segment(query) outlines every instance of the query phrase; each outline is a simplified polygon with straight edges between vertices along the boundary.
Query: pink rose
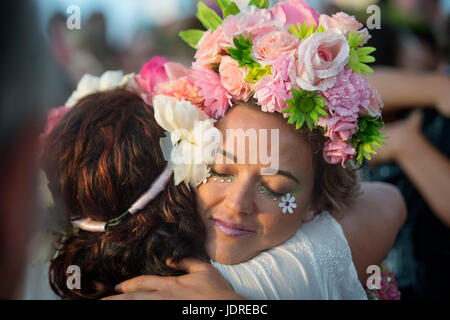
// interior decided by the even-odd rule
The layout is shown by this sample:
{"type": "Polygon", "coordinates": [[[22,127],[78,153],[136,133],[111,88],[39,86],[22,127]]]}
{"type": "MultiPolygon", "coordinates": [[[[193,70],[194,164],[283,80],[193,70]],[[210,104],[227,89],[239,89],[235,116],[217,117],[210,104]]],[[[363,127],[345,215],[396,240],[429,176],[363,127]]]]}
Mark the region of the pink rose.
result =
{"type": "Polygon", "coordinates": [[[279,30],[281,31],[273,31],[259,36],[254,39],[253,44],[252,54],[255,60],[263,65],[272,65],[281,55],[290,54],[294,54],[298,47],[299,42],[299,38],[285,31],[279,30]]]}
{"type": "Polygon", "coordinates": [[[219,69],[219,73],[221,78],[222,86],[236,98],[240,100],[247,101],[250,95],[251,91],[251,84],[246,81],[245,78],[248,73],[247,67],[239,68],[239,63],[235,60],[228,56],[223,56],[219,69]]]}
{"type": "Polygon", "coordinates": [[[369,40],[371,36],[369,34],[367,29],[359,30],[364,26],[360,22],[356,20],[354,16],[351,16],[343,12],[339,12],[330,17],[330,16],[322,14],[319,19],[319,25],[325,28],[326,30],[334,28],[338,29],[347,37],[349,33],[353,32],[358,31],[358,34],[364,34],[363,41],[363,45],[369,40]]]}
{"type": "Polygon", "coordinates": [[[203,111],[209,116],[216,119],[220,119],[225,113],[228,108],[231,104],[231,95],[222,85],[219,75],[212,69],[203,67],[194,63],[192,70],[192,76],[195,80],[194,83],[199,89],[199,95],[204,98],[204,107],[203,111]]]}
{"type": "Polygon", "coordinates": [[[349,116],[343,117],[336,115],[330,115],[327,117],[319,117],[319,125],[328,129],[324,135],[328,137],[333,141],[346,141],[350,139],[358,130],[358,123],[357,118],[349,116]]]}
{"type": "Polygon", "coordinates": [[[314,33],[306,39],[302,41],[298,49],[297,72],[297,77],[296,81],[298,86],[305,90],[312,91],[318,90],[322,91],[327,89],[333,87],[336,81],[336,76],[342,71],[349,60],[349,55],[350,49],[347,41],[344,35],[332,29],[319,33],[314,33]]]}
{"type": "Polygon", "coordinates": [[[348,116],[357,117],[361,110],[364,110],[366,114],[370,103],[370,91],[369,84],[366,79],[357,73],[353,72],[351,68],[346,67],[338,76],[335,85],[331,88],[321,93],[326,99],[325,103],[329,108],[332,113],[343,117],[348,116]]]}
{"type": "Polygon", "coordinates": [[[196,62],[197,64],[205,67],[209,67],[213,64],[220,63],[221,59],[221,54],[225,52],[226,48],[232,44],[230,42],[225,40],[223,30],[220,26],[214,31],[208,30],[204,34],[198,45],[198,49],[195,55],[196,62]]]}
{"type": "Polygon", "coordinates": [[[253,88],[255,93],[254,97],[257,99],[258,103],[261,107],[261,110],[265,112],[280,112],[288,107],[285,100],[292,98],[291,90],[295,83],[295,60],[293,55],[281,55],[271,67],[272,74],[264,76],[257,82],[253,88]]]}
{"type": "Polygon", "coordinates": [[[231,46],[233,45],[233,39],[241,35],[246,38],[250,32],[251,36],[251,40],[260,35],[279,29],[282,25],[277,21],[273,20],[269,11],[265,9],[260,9],[256,7],[252,6],[249,11],[241,12],[236,15],[231,15],[224,19],[222,25],[224,36],[224,42],[231,46]]]}
{"type": "Polygon", "coordinates": [[[52,131],[61,118],[72,108],[61,106],[61,107],[53,108],[48,111],[47,116],[47,122],[46,122],[43,135],[44,135],[44,137],[48,136],[52,131]]]}
{"type": "Polygon", "coordinates": [[[284,26],[295,25],[299,23],[303,24],[306,21],[308,25],[312,24],[317,25],[317,22],[320,16],[318,12],[311,7],[309,5],[306,1],[302,0],[294,0],[292,1],[282,2],[278,2],[271,10],[272,15],[273,19],[278,20],[283,22],[284,26]]]}
{"type": "Polygon", "coordinates": [[[344,141],[336,141],[328,140],[325,144],[323,154],[324,158],[327,163],[334,164],[341,162],[341,164],[345,169],[345,161],[353,159],[353,158],[356,153],[356,151],[352,144],[348,144],[344,141]]]}
{"type": "Polygon", "coordinates": [[[168,79],[164,66],[169,61],[162,57],[156,56],[148,61],[142,68],[139,75],[135,77],[136,82],[137,82],[142,90],[147,94],[152,94],[153,90],[157,83],[167,81],[168,79]]]}

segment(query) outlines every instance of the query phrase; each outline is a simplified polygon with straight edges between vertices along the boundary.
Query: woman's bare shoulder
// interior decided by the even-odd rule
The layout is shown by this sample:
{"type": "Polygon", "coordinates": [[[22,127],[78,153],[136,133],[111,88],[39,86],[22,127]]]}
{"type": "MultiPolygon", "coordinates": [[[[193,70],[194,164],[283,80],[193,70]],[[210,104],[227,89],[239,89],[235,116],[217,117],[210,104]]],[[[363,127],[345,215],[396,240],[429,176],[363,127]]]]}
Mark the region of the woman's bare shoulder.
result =
{"type": "Polygon", "coordinates": [[[378,265],[384,260],[392,247],[399,230],[406,220],[406,207],[402,196],[399,190],[394,186],[390,184],[378,182],[366,182],[361,184],[361,193],[353,204],[342,216],[338,221],[341,225],[350,247],[356,269],[361,281],[367,277],[366,270],[369,265],[378,265]]]}

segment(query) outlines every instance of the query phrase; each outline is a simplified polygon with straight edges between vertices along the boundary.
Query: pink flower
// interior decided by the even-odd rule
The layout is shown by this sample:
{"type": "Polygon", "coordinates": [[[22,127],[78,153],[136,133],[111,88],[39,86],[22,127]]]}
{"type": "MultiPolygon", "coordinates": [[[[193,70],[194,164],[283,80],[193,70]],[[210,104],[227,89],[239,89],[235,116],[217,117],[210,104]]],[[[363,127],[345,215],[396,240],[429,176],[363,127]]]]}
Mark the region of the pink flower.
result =
{"type": "Polygon", "coordinates": [[[213,64],[220,63],[222,53],[225,53],[226,48],[232,44],[230,42],[225,40],[223,30],[220,26],[214,31],[208,30],[204,34],[198,45],[198,49],[195,55],[196,63],[204,67],[209,67],[213,64]]]}
{"type": "Polygon", "coordinates": [[[338,115],[330,115],[327,117],[319,117],[319,125],[328,129],[324,135],[328,137],[333,141],[346,141],[350,139],[358,130],[358,123],[357,118],[349,116],[345,117],[342,117],[338,115]]]}
{"type": "Polygon", "coordinates": [[[323,91],[334,86],[336,81],[336,77],[344,68],[348,62],[350,49],[346,37],[333,29],[320,33],[315,33],[302,41],[298,49],[297,72],[298,76],[296,80],[298,86],[303,89],[311,91],[319,90],[323,91]]]}
{"type": "Polygon", "coordinates": [[[370,104],[370,97],[371,93],[369,84],[365,78],[354,72],[349,68],[345,68],[344,71],[339,74],[335,86],[321,93],[326,99],[325,103],[329,108],[332,113],[343,117],[348,116],[357,117],[361,109],[367,110],[370,104]]]}
{"type": "Polygon", "coordinates": [[[295,25],[298,23],[302,23],[307,22],[308,25],[312,24],[316,25],[320,15],[317,11],[310,7],[306,1],[302,0],[294,0],[292,1],[282,2],[278,2],[271,10],[272,15],[273,19],[278,20],[283,22],[284,26],[295,25]]]}
{"type": "Polygon", "coordinates": [[[251,84],[246,81],[245,78],[248,73],[247,67],[239,68],[239,63],[235,60],[228,56],[224,56],[220,65],[219,70],[221,80],[223,87],[237,99],[247,101],[250,95],[251,91],[251,84]]]}
{"type": "Polygon", "coordinates": [[[49,135],[52,131],[58,122],[71,108],[63,106],[60,107],[54,108],[53,108],[48,111],[47,116],[47,121],[45,125],[43,136],[45,137],[49,135]]]}
{"type": "Polygon", "coordinates": [[[216,119],[222,118],[226,111],[231,104],[231,95],[222,85],[219,75],[211,69],[194,64],[192,70],[192,74],[194,79],[194,83],[199,89],[199,95],[203,97],[205,109],[204,110],[207,115],[216,119]]]}
{"type": "Polygon", "coordinates": [[[170,80],[166,82],[159,83],[155,88],[154,95],[164,95],[174,97],[180,101],[182,100],[186,100],[197,106],[201,108],[203,104],[203,98],[199,96],[198,88],[194,84],[188,77],[182,77],[174,80],[170,80]]]}
{"type": "Polygon", "coordinates": [[[345,169],[345,161],[353,159],[356,152],[355,148],[350,144],[348,144],[344,141],[336,141],[328,140],[325,144],[323,154],[326,162],[332,164],[336,164],[340,162],[345,169]]]}
{"type": "Polygon", "coordinates": [[[277,59],[280,55],[289,54],[294,54],[298,47],[299,42],[299,38],[285,31],[281,30],[277,30],[259,36],[254,39],[253,44],[253,50],[252,54],[255,60],[263,65],[272,65],[277,59]]]}
{"type": "Polygon", "coordinates": [[[231,15],[224,19],[222,26],[224,35],[225,43],[228,43],[228,46],[232,46],[233,39],[241,35],[246,38],[250,32],[251,36],[251,40],[258,36],[280,28],[282,25],[277,21],[273,20],[269,11],[265,9],[260,9],[253,6],[249,11],[241,12],[236,15],[231,15]]]}
{"type": "Polygon", "coordinates": [[[255,94],[255,98],[257,99],[262,111],[267,112],[280,112],[288,107],[285,100],[292,98],[291,88],[295,85],[295,60],[293,55],[281,55],[271,67],[272,74],[265,76],[258,81],[253,88],[255,94]]]}
{"type": "Polygon", "coordinates": [[[381,115],[381,110],[384,106],[384,104],[379,93],[373,86],[369,84],[369,88],[370,94],[369,99],[370,101],[368,106],[366,110],[369,115],[376,117],[381,115]]]}
{"type": "Polygon", "coordinates": [[[157,83],[167,81],[168,79],[164,66],[168,61],[168,60],[162,57],[156,56],[149,61],[141,68],[140,75],[136,76],[135,80],[139,85],[142,90],[147,94],[152,94],[155,87],[157,83]]]}
{"type": "Polygon", "coordinates": [[[339,12],[330,17],[330,16],[322,14],[319,19],[319,25],[327,29],[325,30],[335,28],[339,30],[347,37],[349,33],[354,32],[360,30],[357,34],[364,34],[363,41],[363,45],[369,40],[371,36],[369,34],[367,29],[359,30],[364,26],[360,22],[356,20],[354,16],[351,16],[343,12],[339,12]]]}

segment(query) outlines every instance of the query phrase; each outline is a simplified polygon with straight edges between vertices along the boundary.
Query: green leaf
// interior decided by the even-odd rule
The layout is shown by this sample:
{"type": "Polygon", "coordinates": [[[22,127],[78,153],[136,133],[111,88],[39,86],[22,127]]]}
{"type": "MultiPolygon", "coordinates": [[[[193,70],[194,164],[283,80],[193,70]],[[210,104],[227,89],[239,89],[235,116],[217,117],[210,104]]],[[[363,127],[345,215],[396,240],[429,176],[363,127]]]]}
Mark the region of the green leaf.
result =
{"type": "Polygon", "coordinates": [[[217,15],[217,13],[208,7],[202,2],[200,1],[197,6],[198,10],[196,15],[197,17],[206,29],[215,31],[214,30],[222,23],[222,19],[217,15]]]}
{"type": "Polygon", "coordinates": [[[263,9],[267,9],[269,6],[269,0],[251,0],[248,5],[250,6],[253,5],[259,8],[263,9]]]}
{"type": "Polygon", "coordinates": [[[240,12],[239,8],[236,4],[235,2],[232,2],[228,5],[227,5],[223,11],[223,18],[225,18],[229,16],[230,15],[235,15],[239,13],[240,12]]]}
{"type": "Polygon", "coordinates": [[[240,34],[238,38],[234,38],[233,41],[236,48],[229,47],[227,48],[228,52],[233,59],[239,62],[239,67],[247,66],[248,68],[253,67],[260,66],[260,64],[254,60],[251,54],[252,52],[252,45],[250,36],[249,32],[247,39],[240,34]]]}
{"type": "Polygon", "coordinates": [[[196,29],[192,29],[188,30],[180,31],[179,34],[180,38],[184,40],[185,42],[191,46],[191,47],[196,48],[197,45],[202,37],[204,33],[204,31],[196,29]]]}
{"type": "Polygon", "coordinates": [[[288,29],[292,34],[296,36],[301,40],[307,38],[313,34],[314,33],[319,33],[324,31],[325,29],[322,27],[315,28],[317,27],[313,24],[308,25],[306,21],[303,24],[299,23],[296,25],[290,25],[288,29]]]}
{"type": "Polygon", "coordinates": [[[271,67],[272,66],[268,65],[263,68],[259,65],[255,65],[257,66],[251,66],[248,68],[249,72],[245,78],[246,81],[249,82],[256,84],[261,78],[267,75],[271,75],[271,67]]]}

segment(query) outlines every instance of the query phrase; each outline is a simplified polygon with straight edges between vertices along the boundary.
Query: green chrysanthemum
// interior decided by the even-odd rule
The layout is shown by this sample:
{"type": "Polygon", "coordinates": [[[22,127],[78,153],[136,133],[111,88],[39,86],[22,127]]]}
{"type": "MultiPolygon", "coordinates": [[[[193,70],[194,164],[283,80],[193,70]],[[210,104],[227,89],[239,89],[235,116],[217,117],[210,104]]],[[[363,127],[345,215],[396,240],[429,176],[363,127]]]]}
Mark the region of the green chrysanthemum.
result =
{"type": "Polygon", "coordinates": [[[325,99],[317,94],[317,91],[309,91],[303,90],[299,91],[295,89],[291,89],[294,98],[286,100],[286,103],[290,106],[282,111],[284,113],[291,114],[288,120],[288,124],[296,124],[296,130],[300,129],[306,121],[306,124],[311,132],[315,126],[314,122],[319,122],[319,115],[326,117],[328,116],[326,111],[327,107],[324,103],[325,99]]]}
{"type": "Polygon", "coordinates": [[[348,40],[350,48],[350,57],[349,61],[347,65],[355,72],[359,74],[370,74],[375,71],[365,63],[370,63],[375,61],[374,57],[369,54],[373,53],[376,49],[373,47],[359,47],[362,43],[364,35],[362,34],[357,35],[357,32],[353,32],[348,35],[348,40]]]}
{"type": "Polygon", "coordinates": [[[382,134],[379,130],[384,124],[378,119],[380,118],[367,115],[358,117],[358,123],[359,129],[357,133],[353,135],[351,140],[357,152],[356,161],[357,164],[360,165],[364,158],[371,161],[371,154],[376,154],[375,147],[381,147],[385,142],[384,138],[382,134]]]}

